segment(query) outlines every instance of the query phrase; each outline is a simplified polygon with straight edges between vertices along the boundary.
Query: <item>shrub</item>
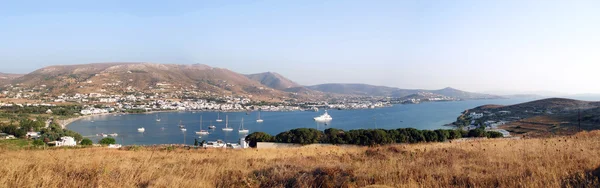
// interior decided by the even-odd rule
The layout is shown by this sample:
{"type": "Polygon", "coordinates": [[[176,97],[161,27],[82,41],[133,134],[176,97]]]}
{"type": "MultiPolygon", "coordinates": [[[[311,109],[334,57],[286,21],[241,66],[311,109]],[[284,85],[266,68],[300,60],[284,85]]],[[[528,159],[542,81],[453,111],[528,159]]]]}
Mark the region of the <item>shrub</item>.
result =
{"type": "Polygon", "coordinates": [[[93,144],[92,140],[88,139],[89,138],[85,138],[79,143],[82,145],[88,146],[93,144]]]}
{"type": "Polygon", "coordinates": [[[99,141],[98,143],[103,145],[116,144],[116,140],[113,138],[104,138],[100,140],[99,141]]]}
{"type": "Polygon", "coordinates": [[[256,132],[252,133],[247,136],[246,135],[245,141],[249,143],[249,146],[255,148],[257,144],[257,142],[269,142],[273,140],[273,137],[270,135],[266,133],[262,132],[256,132]]]}
{"type": "Polygon", "coordinates": [[[38,140],[35,140],[31,143],[35,146],[43,146],[47,144],[45,143],[40,139],[36,139],[38,140]]]}
{"type": "Polygon", "coordinates": [[[499,138],[503,137],[503,134],[499,132],[494,131],[490,131],[488,132],[487,133],[487,137],[490,138],[499,138]]]}

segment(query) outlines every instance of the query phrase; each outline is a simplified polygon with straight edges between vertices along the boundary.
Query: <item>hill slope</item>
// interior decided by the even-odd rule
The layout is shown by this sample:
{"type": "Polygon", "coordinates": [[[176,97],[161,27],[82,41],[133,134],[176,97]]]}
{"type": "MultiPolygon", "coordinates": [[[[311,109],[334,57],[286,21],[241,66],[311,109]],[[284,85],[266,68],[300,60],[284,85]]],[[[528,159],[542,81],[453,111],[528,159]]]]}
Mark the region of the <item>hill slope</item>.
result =
{"type": "Polygon", "coordinates": [[[268,87],[279,90],[285,90],[291,88],[299,87],[301,86],[277,73],[271,72],[264,72],[266,73],[262,73],[246,75],[249,79],[256,81],[268,87]]]}
{"type": "Polygon", "coordinates": [[[9,83],[13,80],[22,76],[24,75],[22,74],[18,74],[4,73],[0,73],[0,85],[8,84],[9,83]]]}
{"type": "Polygon", "coordinates": [[[35,71],[14,80],[13,83],[19,83],[25,86],[33,87],[41,85],[46,85],[54,93],[99,92],[114,93],[136,91],[145,92],[168,91],[197,90],[204,92],[207,95],[213,94],[252,95],[265,99],[286,97],[290,93],[270,89],[258,82],[250,79],[245,76],[226,69],[210,67],[206,65],[197,64],[191,65],[161,64],[147,63],[99,63],[95,64],[67,65],[46,67],[35,71]]]}

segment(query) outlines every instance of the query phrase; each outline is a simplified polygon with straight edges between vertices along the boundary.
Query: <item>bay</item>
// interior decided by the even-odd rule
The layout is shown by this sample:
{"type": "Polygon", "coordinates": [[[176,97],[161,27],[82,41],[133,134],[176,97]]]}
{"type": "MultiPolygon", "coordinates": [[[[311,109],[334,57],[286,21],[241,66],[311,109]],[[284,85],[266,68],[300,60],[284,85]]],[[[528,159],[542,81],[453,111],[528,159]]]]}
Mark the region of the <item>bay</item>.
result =
{"type": "Polygon", "coordinates": [[[81,134],[85,137],[92,139],[96,143],[101,137],[95,135],[101,133],[117,133],[116,139],[119,144],[126,145],[182,144],[194,144],[194,139],[212,141],[219,139],[229,142],[235,143],[247,134],[239,134],[238,131],[242,117],[244,120],[244,127],[252,132],[264,132],[274,135],[295,128],[315,128],[321,130],[329,128],[335,128],[347,130],[356,129],[369,129],[378,128],[387,129],[406,128],[410,127],[418,129],[432,129],[449,128],[442,125],[455,121],[462,111],[486,104],[497,104],[504,105],[515,104],[533,100],[526,98],[516,99],[474,100],[465,101],[434,102],[406,105],[396,105],[385,108],[353,110],[328,110],[333,120],[326,124],[314,122],[313,118],[322,114],[323,110],[319,112],[304,111],[288,112],[261,112],[261,118],[265,121],[261,123],[256,122],[257,115],[254,111],[248,115],[244,112],[219,113],[224,122],[216,123],[218,112],[192,112],[188,111],[180,112],[164,112],[149,114],[131,114],[119,116],[114,115],[92,116],[78,120],[70,124],[68,128],[81,134]],[[212,122],[217,128],[208,135],[201,136],[194,133],[200,129],[200,119],[201,115],[203,119],[203,129],[208,130],[208,125],[212,122]],[[229,116],[229,126],[235,130],[231,132],[221,131],[225,124],[225,115],[229,116]],[[180,122],[186,127],[187,131],[181,131],[178,126],[180,122]],[[145,127],[145,132],[141,133],[136,130],[140,127],[145,127]],[[157,115],[161,118],[160,122],[155,121],[157,115]]]}

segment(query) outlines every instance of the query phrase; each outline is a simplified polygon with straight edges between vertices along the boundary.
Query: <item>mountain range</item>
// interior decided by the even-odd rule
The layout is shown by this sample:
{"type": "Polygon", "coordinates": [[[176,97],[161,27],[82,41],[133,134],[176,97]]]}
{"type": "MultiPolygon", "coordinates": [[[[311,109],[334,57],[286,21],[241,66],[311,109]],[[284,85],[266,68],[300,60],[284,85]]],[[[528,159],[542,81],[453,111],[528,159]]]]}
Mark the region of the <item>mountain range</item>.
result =
{"type": "Polygon", "coordinates": [[[277,73],[269,72],[245,75],[226,69],[212,67],[200,64],[187,65],[144,63],[97,63],[93,64],[60,65],[45,67],[25,75],[9,74],[0,74],[0,84],[5,85],[10,83],[24,87],[44,87],[52,94],[71,93],[111,93],[136,92],[164,93],[171,92],[199,91],[205,96],[230,95],[248,95],[260,100],[275,101],[280,101],[292,99],[322,99],[326,96],[357,96],[404,97],[415,94],[428,93],[460,99],[479,99],[500,98],[499,96],[467,92],[451,88],[436,90],[408,89],[362,84],[338,84],[334,83],[309,86],[303,86],[277,73]]]}
{"type": "Polygon", "coordinates": [[[405,97],[411,95],[422,93],[430,93],[453,98],[460,99],[489,99],[502,98],[502,97],[494,95],[475,93],[463,91],[449,87],[437,90],[411,89],[403,89],[391,87],[381,86],[376,86],[364,84],[320,84],[322,85],[308,86],[309,89],[311,89],[324,92],[351,95],[372,96],[376,96],[393,97],[400,98],[405,97]]]}

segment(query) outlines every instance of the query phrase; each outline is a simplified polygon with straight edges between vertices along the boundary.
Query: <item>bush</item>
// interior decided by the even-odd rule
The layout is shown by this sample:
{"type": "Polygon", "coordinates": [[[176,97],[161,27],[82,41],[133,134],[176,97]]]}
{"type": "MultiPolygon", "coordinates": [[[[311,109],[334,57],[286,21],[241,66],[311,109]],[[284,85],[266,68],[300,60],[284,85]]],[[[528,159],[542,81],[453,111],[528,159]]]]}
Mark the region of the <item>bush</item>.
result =
{"type": "Polygon", "coordinates": [[[113,138],[104,138],[100,140],[99,141],[98,143],[103,145],[116,144],[116,140],[113,138]]]}
{"type": "Polygon", "coordinates": [[[80,144],[83,145],[88,146],[93,144],[92,140],[88,139],[89,138],[85,138],[81,140],[80,144]]]}
{"type": "Polygon", "coordinates": [[[40,139],[36,139],[38,140],[35,140],[31,143],[35,146],[43,146],[47,144],[45,143],[40,139]]]}
{"type": "Polygon", "coordinates": [[[502,138],[504,135],[502,133],[494,131],[491,131],[487,132],[487,137],[490,138],[502,138]]]}
{"type": "Polygon", "coordinates": [[[248,142],[250,147],[256,148],[257,142],[269,142],[273,141],[273,137],[270,135],[266,133],[262,132],[255,132],[253,133],[252,133],[247,136],[246,135],[245,141],[248,142]]]}
{"type": "Polygon", "coordinates": [[[299,129],[294,129],[278,134],[275,138],[276,142],[287,143],[293,143],[307,145],[305,144],[310,144],[319,143],[321,140],[323,136],[323,132],[320,131],[316,129],[308,128],[297,128],[299,129]]]}
{"type": "Polygon", "coordinates": [[[487,134],[485,130],[483,129],[477,128],[479,129],[474,129],[469,131],[468,133],[468,137],[487,137],[487,134]]]}

